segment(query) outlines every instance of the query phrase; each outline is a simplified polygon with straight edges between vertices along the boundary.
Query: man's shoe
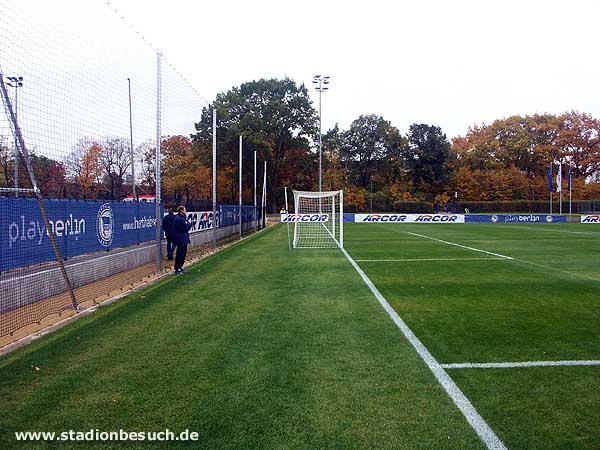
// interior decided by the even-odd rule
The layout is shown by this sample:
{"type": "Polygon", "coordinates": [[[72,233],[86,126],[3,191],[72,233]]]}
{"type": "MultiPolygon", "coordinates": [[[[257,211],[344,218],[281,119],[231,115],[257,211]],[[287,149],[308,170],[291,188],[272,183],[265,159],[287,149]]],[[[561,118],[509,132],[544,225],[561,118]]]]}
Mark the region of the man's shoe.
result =
{"type": "Polygon", "coordinates": [[[179,269],[180,270],[176,270],[175,273],[177,275],[182,275],[184,273],[183,270],[179,269]]]}

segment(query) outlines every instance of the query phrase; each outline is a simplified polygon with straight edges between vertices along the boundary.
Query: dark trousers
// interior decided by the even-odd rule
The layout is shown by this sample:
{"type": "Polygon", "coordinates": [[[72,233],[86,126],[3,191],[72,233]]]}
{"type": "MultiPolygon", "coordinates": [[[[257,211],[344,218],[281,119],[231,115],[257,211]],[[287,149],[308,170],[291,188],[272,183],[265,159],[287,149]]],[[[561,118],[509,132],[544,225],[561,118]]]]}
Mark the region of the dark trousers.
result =
{"type": "Polygon", "coordinates": [[[175,251],[176,246],[172,241],[171,239],[167,238],[166,241],[166,248],[168,258],[173,256],[174,249],[175,251]]]}
{"type": "Polygon", "coordinates": [[[187,248],[188,244],[177,244],[176,249],[175,265],[174,267],[176,271],[182,269],[185,259],[187,252],[187,248]]]}

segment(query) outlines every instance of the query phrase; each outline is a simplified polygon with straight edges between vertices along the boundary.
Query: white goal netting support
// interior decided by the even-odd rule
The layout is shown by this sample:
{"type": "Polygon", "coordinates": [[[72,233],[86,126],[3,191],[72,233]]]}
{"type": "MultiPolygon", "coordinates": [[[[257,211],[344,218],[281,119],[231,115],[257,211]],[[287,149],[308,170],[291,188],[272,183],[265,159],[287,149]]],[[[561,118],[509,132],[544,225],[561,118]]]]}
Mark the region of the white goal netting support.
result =
{"type": "Polygon", "coordinates": [[[343,248],[343,191],[316,192],[294,191],[295,214],[288,214],[288,221],[294,224],[293,243],[293,248],[343,248]]]}

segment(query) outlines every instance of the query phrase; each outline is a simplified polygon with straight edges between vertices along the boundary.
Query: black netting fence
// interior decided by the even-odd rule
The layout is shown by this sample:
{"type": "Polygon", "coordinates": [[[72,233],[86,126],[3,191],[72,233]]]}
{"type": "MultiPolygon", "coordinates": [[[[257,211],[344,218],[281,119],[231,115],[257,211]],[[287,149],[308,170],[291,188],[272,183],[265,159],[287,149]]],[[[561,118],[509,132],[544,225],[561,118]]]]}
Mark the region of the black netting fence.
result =
{"type": "Polygon", "coordinates": [[[76,2],[61,0],[50,2],[0,0],[0,94],[2,106],[0,115],[0,339],[30,325],[38,324],[49,316],[57,316],[100,301],[171,268],[160,257],[165,243],[159,226],[166,208],[186,204],[192,225],[192,247],[200,248],[239,233],[241,215],[244,233],[254,230],[259,209],[245,206],[239,215],[239,206],[219,205],[214,218],[210,185],[198,190],[199,180],[181,180],[171,166],[167,178],[161,164],[164,154],[191,145],[191,137],[207,103],[158,50],[154,49],[103,1],[76,2]]]}

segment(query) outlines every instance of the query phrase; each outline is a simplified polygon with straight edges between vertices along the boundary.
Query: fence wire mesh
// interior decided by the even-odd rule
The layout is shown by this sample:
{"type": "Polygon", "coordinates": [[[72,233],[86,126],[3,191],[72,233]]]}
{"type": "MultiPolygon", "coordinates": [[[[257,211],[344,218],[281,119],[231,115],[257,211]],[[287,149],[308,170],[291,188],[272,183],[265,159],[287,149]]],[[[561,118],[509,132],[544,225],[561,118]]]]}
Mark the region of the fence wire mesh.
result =
{"type": "Polygon", "coordinates": [[[73,0],[23,0],[18,2],[0,1],[0,74],[7,91],[0,114],[0,338],[26,326],[73,308],[70,287],[79,305],[104,299],[111,292],[149,277],[155,272],[157,214],[163,215],[156,207],[156,151],[158,138],[172,151],[176,141],[189,143],[206,102],[168,61],[107,4],[96,0],[82,2],[73,0]],[[28,165],[37,180],[39,203],[27,170],[28,165]],[[18,146],[15,125],[21,130],[25,149],[18,146]],[[59,252],[58,258],[51,247],[50,236],[55,238],[59,252]],[[60,276],[62,265],[67,275],[67,285],[60,276]],[[45,218],[40,203],[48,213],[45,218]]]}

